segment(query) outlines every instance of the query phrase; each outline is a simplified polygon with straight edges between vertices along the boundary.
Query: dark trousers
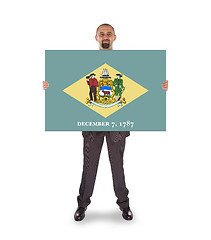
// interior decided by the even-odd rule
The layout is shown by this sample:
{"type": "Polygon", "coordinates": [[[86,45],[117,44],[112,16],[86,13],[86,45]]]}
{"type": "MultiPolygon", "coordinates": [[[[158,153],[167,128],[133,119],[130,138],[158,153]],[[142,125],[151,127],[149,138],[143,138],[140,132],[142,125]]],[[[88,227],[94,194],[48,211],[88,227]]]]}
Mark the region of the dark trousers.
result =
{"type": "Polygon", "coordinates": [[[96,87],[95,86],[92,86],[90,87],[90,92],[89,95],[90,95],[90,100],[93,101],[93,96],[94,96],[94,101],[96,101],[98,99],[96,98],[96,87]],[[92,96],[92,95],[94,95],[92,96]]]}
{"type": "Polygon", "coordinates": [[[123,163],[123,155],[125,147],[125,137],[121,140],[116,142],[112,140],[111,136],[110,136],[109,132],[98,132],[93,140],[87,137],[84,137],[84,150],[83,148],[84,156],[84,160],[82,177],[79,191],[79,195],[77,199],[79,207],[86,207],[91,203],[90,197],[92,196],[98,167],[100,155],[104,139],[104,136],[106,136],[106,139],[111,167],[113,180],[113,185],[116,197],[117,197],[117,203],[121,208],[125,208],[129,207],[128,189],[126,188],[124,172],[123,163]]]}

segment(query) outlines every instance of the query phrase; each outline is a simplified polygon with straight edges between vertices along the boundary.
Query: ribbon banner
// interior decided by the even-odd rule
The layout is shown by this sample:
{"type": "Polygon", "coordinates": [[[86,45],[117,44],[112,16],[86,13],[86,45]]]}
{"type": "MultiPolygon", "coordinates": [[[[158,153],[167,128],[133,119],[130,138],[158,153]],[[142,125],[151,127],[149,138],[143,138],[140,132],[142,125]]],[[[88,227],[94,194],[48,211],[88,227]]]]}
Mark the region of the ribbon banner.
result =
{"type": "Polygon", "coordinates": [[[122,106],[121,102],[119,101],[116,102],[111,104],[106,104],[108,105],[104,104],[106,105],[95,103],[97,102],[91,101],[90,102],[89,106],[91,106],[95,105],[99,107],[102,107],[107,108],[112,107],[118,104],[118,106],[122,106]]]}
{"type": "Polygon", "coordinates": [[[45,127],[46,131],[166,131],[166,94],[161,85],[166,79],[166,50],[148,50],[124,51],[120,50],[106,51],[52,50],[46,50],[45,55],[45,80],[48,81],[49,85],[45,92],[45,127]]]}

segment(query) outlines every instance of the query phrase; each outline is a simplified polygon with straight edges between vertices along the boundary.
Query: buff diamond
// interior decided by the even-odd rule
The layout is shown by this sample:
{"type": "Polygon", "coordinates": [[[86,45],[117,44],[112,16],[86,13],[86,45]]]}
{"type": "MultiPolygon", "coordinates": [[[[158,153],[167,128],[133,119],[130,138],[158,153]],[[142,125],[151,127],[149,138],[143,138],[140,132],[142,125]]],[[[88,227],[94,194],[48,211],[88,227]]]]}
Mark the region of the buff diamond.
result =
{"type": "Polygon", "coordinates": [[[105,63],[101,66],[91,72],[87,73],[87,75],[80,79],[76,82],[63,90],[67,94],[74,98],[78,101],[85,105],[92,110],[96,112],[105,118],[109,116],[122,108],[127,107],[127,105],[147,92],[148,90],[125,75],[112,67],[105,63]]]}

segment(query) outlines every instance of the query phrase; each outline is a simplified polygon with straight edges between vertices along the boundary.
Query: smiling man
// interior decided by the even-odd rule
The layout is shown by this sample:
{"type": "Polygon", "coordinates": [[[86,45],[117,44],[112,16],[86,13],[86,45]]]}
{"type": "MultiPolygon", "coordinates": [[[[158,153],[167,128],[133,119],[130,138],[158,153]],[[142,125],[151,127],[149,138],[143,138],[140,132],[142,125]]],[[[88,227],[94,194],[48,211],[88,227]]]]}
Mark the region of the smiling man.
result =
{"type": "MultiPolygon", "coordinates": [[[[115,131],[106,132],[104,131],[83,131],[82,134],[84,138],[84,144],[83,149],[84,159],[82,177],[80,186],[79,191],[79,195],[77,198],[78,203],[78,207],[74,215],[74,219],[77,221],[83,220],[85,216],[85,212],[88,206],[91,202],[90,198],[91,198],[94,188],[95,181],[102,147],[103,146],[104,138],[106,138],[107,145],[108,149],[108,153],[111,166],[113,182],[114,191],[117,198],[117,203],[119,207],[122,212],[122,217],[126,220],[133,220],[133,214],[130,208],[128,194],[129,192],[126,186],[125,179],[123,164],[123,158],[126,140],[126,137],[130,136],[130,131],[123,131],[119,132],[115,131]]],[[[96,33],[95,39],[99,44],[99,50],[113,50],[113,43],[116,39],[114,28],[108,24],[102,24],[97,28],[96,33]]],[[[167,80],[162,83],[162,88],[167,91],[168,89],[168,82],[167,80]]],[[[44,91],[49,86],[48,82],[44,81],[43,84],[44,91]]],[[[102,206],[103,208],[104,203],[103,201],[102,206]]]]}
{"type": "MultiPolygon", "coordinates": [[[[124,171],[123,164],[123,157],[126,137],[130,135],[130,132],[127,131],[123,132],[118,132],[114,131],[110,132],[100,131],[83,131],[82,134],[84,137],[84,160],[82,177],[79,191],[78,202],[78,207],[75,213],[74,217],[76,221],[81,221],[85,216],[85,212],[87,208],[91,201],[90,199],[92,195],[93,191],[98,167],[100,155],[103,144],[105,137],[107,143],[109,158],[111,166],[113,181],[114,190],[117,198],[117,203],[122,211],[122,215],[125,220],[132,220],[133,216],[132,212],[129,206],[128,189],[126,188],[124,171]]],[[[114,28],[108,24],[102,24],[97,28],[96,33],[95,39],[99,44],[99,50],[113,50],[113,43],[116,39],[114,28]]]]}
{"type": "Polygon", "coordinates": [[[116,37],[114,29],[111,25],[107,24],[103,24],[99,26],[96,31],[96,35],[95,38],[97,42],[98,40],[99,46],[99,50],[112,50],[113,48],[113,43],[116,39],[116,37]]]}

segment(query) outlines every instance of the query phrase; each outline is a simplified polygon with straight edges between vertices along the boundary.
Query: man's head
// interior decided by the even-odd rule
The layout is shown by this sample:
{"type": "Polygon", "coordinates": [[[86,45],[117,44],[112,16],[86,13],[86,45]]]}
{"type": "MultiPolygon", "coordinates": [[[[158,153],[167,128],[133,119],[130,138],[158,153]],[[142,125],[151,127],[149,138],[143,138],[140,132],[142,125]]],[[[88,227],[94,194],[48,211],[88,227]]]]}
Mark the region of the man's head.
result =
{"type": "Polygon", "coordinates": [[[121,74],[116,74],[117,78],[119,79],[123,76],[121,74]]]}
{"type": "Polygon", "coordinates": [[[99,45],[99,49],[102,50],[112,50],[113,48],[113,41],[117,40],[116,39],[116,37],[114,29],[111,25],[107,24],[102,24],[97,28],[96,33],[96,34],[95,38],[97,42],[98,40],[99,45]]]}
{"type": "Polygon", "coordinates": [[[89,76],[93,79],[95,76],[95,74],[93,73],[89,76]]]}

